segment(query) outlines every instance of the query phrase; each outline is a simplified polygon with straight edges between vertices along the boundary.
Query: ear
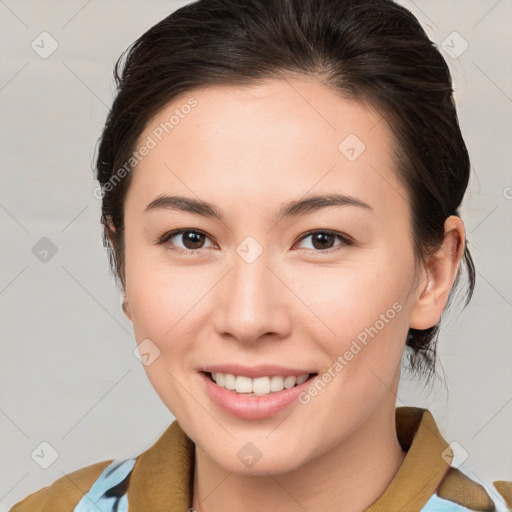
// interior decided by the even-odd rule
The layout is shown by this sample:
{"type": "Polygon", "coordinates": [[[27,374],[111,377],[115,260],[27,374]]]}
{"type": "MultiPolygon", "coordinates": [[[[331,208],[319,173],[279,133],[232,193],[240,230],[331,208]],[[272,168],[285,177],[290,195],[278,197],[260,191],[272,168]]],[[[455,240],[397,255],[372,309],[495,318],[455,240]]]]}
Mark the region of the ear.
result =
{"type": "MultiPolygon", "coordinates": [[[[104,231],[109,240],[112,247],[114,247],[114,239],[116,228],[110,220],[104,226],[104,231]]],[[[130,321],[132,320],[132,316],[130,308],[127,299],[126,295],[125,293],[122,303],[122,309],[125,314],[130,321]]],[[[124,290],[124,284],[123,287],[124,290]]]]}
{"type": "Polygon", "coordinates": [[[463,221],[458,216],[449,216],[445,221],[444,227],[445,231],[443,244],[437,252],[429,257],[426,265],[423,269],[421,282],[417,290],[417,297],[411,311],[410,322],[410,328],[422,330],[432,327],[438,323],[446,304],[464,252],[465,244],[465,231],[463,221]]]}
{"type": "Polygon", "coordinates": [[[132,321],[132,315],[130,307],[127,299],[125,294],[122,304],[122,307],[123,311],[129,320],[132,321]]]}
{"type": "Polygon", "coordinates": [[[114,234],[116,230],[115,226],[114,226],[110,220],[106,222],[108,223],[104,225],[104,231],[109,240],[111,245],[113,246],[114,244],[114,234]]]}

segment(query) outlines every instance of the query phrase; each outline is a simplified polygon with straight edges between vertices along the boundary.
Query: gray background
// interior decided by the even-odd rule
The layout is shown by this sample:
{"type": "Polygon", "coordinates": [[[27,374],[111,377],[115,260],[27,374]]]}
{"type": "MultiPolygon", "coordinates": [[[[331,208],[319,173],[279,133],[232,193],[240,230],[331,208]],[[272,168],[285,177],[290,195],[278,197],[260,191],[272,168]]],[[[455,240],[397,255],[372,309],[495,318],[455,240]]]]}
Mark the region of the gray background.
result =
{"type": "MultiPolygon", "coordinates": [[[[1,382],[0,410],[1,446],[0,512],[35,490],[78,468],[107,459],[135,456],[153,444],[174,418],[157,396],[133,352],[135,344],[132,328],[120,309],[120,294],[109,274],[100,231],[100,202],[92,194],[97,184],[93,178],[92,164],[98,139],[114,92],[112,68],[120,52],[152,25],[186,2],[158,1],[72,1],[0,0],[0,32],[2,55],[0,74],[1,155],[0,222],[2,232],[0,276],[1,382]],[[51,49],[49,36],[37,37],[46,30],[59,45],[55,52],[43,59],[30,45],[46,37],[42,52],[51,49]],[[44,262],[33,252],[46,236],[58,250],[44,262]],[[39,465],[50,462],[51,449],[40,443],[48,442],[59,456],[46,470],[39,465]]],[[[469,477],[487,486],[495,479],[512,479],[512,273],[512,172],[512,75],[511,0],[402,0],[424,26],[431,39],[440,46],[452,70],[461,126],[472,160],[473,174],[461,211],[477,271],[477,284],[473,300],[463,312],[461,299],[444,319],[439,352],[450,394],[440,384],[431,395],[404,374],[396,404],[430,408],[447,442],[454,442],[457,464],[469,477]],[[459,54],[457,59],[447,53],[450,45],[459,54]]]]}

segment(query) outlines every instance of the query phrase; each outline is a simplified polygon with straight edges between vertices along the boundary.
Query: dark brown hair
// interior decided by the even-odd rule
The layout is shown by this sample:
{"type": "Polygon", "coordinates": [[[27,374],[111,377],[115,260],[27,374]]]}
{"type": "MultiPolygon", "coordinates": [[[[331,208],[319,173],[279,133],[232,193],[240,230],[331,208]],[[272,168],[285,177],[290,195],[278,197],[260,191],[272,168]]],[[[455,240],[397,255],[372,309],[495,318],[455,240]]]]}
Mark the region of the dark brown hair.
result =
{"type": "MultiPolygon", "coordinates": [[[[460,130],[453,95],[451,76],[446,62],[412,13],[390,0],[200,0],[180,8],[152,27],[122,53],[116,64],[114,74],[118,90],[101,136],[96,167],[102,195],[103,242],[108,251],[111,271],[124,290],[124,239],[123,208],[132,173],[117,173],[130,159],[140,136],[151,119],[178,95],[211,85],[247,86],[268,80],[293,77],[313,79],[344,97],[365,102],[383,115],[396,142],[393,148],[397,175],[405,187],[411,208],[414,248],[417,264],[439,248],[444,238],[444,221],[450,215],[457,215],[469,180],[470,164],[467,149],[460,130]]],[[[435,372],[439,323],[426,330],[409,329],[408,340],[410,370],[425,375],[427,383],[435,372]]],[[[469,281],[466,304],[470,301],[475,285],[475,268],[466,242],[463,258],[467,268],[469,281]]],[[[459,283],[461,272],[461,265],[447,302],[448,306],[459,283]]]]}

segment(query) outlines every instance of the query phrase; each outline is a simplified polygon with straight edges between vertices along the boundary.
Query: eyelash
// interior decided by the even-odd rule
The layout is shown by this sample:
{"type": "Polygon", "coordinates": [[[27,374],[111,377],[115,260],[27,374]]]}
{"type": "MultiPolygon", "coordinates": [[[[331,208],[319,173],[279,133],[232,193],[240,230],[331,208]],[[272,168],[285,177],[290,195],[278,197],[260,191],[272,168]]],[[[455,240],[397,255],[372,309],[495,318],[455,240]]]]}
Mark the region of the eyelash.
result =
{"type": "MultiPolygon", "coordinates": [[[[349,237],[338,232],[327,229],[323,229],[321,230],[314,230],[308,232],[298,239],[296,243],[301,241],[310,236],[319,233],[336,236],[342,243],[339,245],[325,250],[303,249],[296,249],[302,253],[304,252],[309,253],[312,251],[318,253],[331,253],[345,246],[350,246],[355,244],[349,237]]],[[[187,232],[191,232],[201,234],[209,237],[206,233],[200,230],[189,228],[181,228],[164,234],[157,242],[157,245],[163,245],[170,239],[180,234],[187,232]]],[[[193,255],[198,253],[204,249],[183,249],[175,247],[166,247],[167,250],[187,255],[193,255]]]]}

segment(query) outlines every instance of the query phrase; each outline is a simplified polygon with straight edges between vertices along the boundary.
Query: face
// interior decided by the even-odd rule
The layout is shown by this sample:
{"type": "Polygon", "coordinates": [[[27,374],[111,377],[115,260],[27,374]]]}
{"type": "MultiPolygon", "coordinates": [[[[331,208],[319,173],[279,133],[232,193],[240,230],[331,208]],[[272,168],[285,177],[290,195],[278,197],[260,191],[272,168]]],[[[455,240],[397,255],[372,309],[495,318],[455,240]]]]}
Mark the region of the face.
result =
{"type": "Polygon", "coordinates": [[[150,361],[144,368],[154,388],[190,438],[218,465],[235,472],[290,471],[327,452],[357,430],[383,403],[394,406],[401,359],[417,296],[409,204],[395,173],[390,131],[381,115],[362,104],[341,98],[318,83],[297,80],[269,82],[248,88],[219,87],[197,90],[176,99],[153,119],[139,139],[138,147],[149,147],[134,170],[125,205],[125,230],[126,294],[137,343],[145,342],[150,361]],[[248,419],[229,413],[216,403],[206,390],[202,367],[225,364],[248,366],[269,364],[318,373],[296,400],[268,417],[248,419]],[[221,216],[204,215],[171,205],[146,209],[158,196],[178,196],[210,203],[221,216]],[[317,196],[346,195],[368,205],[310,202],[278,218],[288,204],[317,196]],[[237,454],[250,440],[263,456],[252,469],[245,466],[237,454]],[[171,234],[183,228],[187,233],[171,234]]]}

